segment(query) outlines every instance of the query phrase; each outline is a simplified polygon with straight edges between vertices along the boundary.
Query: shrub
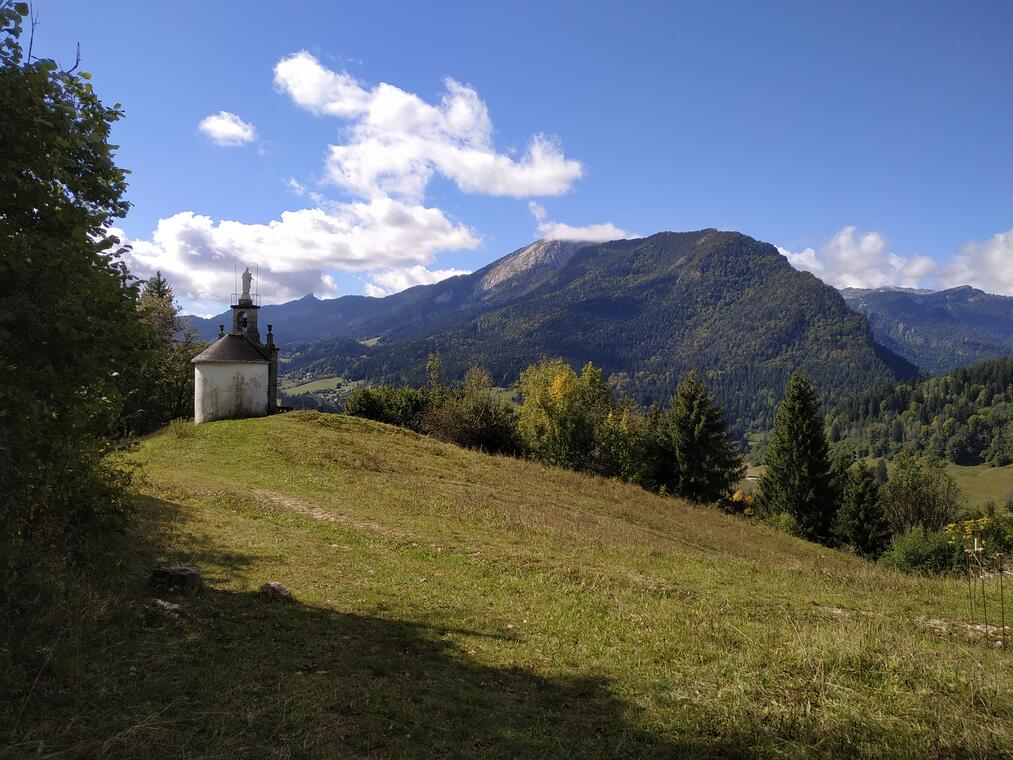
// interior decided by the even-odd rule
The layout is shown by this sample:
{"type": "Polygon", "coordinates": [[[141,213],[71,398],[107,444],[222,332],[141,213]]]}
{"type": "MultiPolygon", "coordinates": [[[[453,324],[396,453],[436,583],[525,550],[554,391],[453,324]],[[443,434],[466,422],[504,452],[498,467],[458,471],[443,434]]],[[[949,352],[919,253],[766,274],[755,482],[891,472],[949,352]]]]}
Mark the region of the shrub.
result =
{"type": "Polygon", "coordinates": [[[421,431],[437,438],[460,446],[479,449],[491,453],[520,454],[522,447],[517,425],[517,413],[512,406],[495,395],[489,374],[482,369],[472,369],[467,374],[463,389],[446,390],[441,388],[439,395],[431,394],[426,409],[422,412],[420,423],[421,431]]]}
{"type": "Polygon", "coordinates": [[[959,572],[963,569],[963,552],[944,531],[926,531],[920,528],[913,528],[894,537],[890,548],[879,560],[881,564],[906,572],[924,574],[943,574],[959,572]]]}
{"type": "Polygon", "coordinates": [[[936,532],[952,520],[960,505],[961,497],[955,482],[945,471],[943,462],[927,457],[917,457],[905,452],[898,456],[895,469],[883,490],[883,507],[894,533],[903,533],[915,527],[936,532]]]}
{"type": "Polygon", "coordinates": [[[427,406],[427,395],[423,390],[409,387],[398,387],[383,385],[374,387],[360,387],[353,391],[345,401],[344,410],[347,414],[403,427],[420,432],[422,428],[421,417],[427,406]]]}
{"type": "Polygon", "coordinates": [[[800,536],[798,523],[794,517],[790,513],[782,512],[767,516],[764,521],[773,528],[794,536],[800,536]]]}

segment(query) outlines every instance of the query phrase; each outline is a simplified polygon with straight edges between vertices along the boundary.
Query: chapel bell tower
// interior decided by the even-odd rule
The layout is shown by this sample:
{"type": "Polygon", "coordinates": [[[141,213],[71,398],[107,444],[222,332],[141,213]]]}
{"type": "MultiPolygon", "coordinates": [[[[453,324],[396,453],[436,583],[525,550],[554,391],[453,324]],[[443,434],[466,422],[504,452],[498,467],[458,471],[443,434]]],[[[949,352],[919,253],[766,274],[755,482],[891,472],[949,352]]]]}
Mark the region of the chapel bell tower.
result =
{"type": "Polygon", "coordinates": [[[255,303],[250,291],[252,279],[252,275],[247,267],[242,275],[243,289],[236,299],[236,303],[231,306],[232,316],[232,333],[244,335],[257,344],[261,343],[260,333],[258,328],[257,315],[260,305],[255,303]]]}

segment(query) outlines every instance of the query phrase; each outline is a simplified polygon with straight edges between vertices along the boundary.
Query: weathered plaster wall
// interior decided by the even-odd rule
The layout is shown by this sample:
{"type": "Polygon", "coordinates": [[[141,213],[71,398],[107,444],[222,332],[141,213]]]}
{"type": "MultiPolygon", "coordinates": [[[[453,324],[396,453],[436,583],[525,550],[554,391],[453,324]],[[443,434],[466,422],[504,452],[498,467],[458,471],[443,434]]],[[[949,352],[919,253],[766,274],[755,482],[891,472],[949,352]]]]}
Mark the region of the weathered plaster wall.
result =
{"type": "Polygon", "coordinates": [[[195,365],[195,423],[222,419],[261,416],[268,414],[268,364],[209,362],[195,365]]]}

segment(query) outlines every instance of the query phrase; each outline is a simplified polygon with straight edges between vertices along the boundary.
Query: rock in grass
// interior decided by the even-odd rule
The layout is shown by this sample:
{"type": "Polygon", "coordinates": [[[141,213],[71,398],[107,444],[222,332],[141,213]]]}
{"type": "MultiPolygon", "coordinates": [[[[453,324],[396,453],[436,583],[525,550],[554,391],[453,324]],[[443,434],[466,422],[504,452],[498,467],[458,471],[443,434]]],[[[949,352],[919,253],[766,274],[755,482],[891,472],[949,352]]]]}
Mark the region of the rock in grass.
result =
{"type": "Polygon", "coordinates": [[[277,601],[293,601],[294,598],[291,592],[283,585],[277,582],[266,582],[259,588],[259,593],[269,599],[277,601]]]}
{"type": "Polygon", "coordinates": [[[149,624],[154,624],[167,619],[178,619],[183,609],[181,605],[170,602],[158,598],[154,598],[145,603],[141,611],[144,621],[149,624]]]}
{"type": "Polygon", "coordinates": [[[202,589],[203,585],[202,571],[196,566],[179,565],[156,567],[152,572],[150,582],[151,586],[161,590],[176,591],[187,594],[192,594],[202,589]]]}

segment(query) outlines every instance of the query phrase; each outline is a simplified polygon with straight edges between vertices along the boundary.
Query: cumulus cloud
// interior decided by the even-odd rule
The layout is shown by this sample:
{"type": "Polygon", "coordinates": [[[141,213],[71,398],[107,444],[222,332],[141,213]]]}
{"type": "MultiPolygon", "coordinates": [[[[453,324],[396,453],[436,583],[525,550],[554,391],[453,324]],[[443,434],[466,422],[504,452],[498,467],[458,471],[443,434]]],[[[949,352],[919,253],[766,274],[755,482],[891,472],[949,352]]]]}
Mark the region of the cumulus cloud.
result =
{"type": "Polygon", "coordinates": [[[188,211],[160,220],[150,240],[134,240],[127,261],[133,274],[145,278],[158,269],[171,280],[178,298],[191,303],[219,302],[234,290],[233,269],[260,267],[259,289],[266,302],[283,301],[312,292],[325,297],[336,295],[336,286],[326,270],[338,269],[352,271],[395,270],[428,265],[439,251],[473,249],[480,243],[474,231],[447,218],[442,211],[386,198],[366,202],[334,204],[329,208],[313,208],[283,212],[280,218],[265,224],[248,224],[232,221],[219,221],[188,211]]]}
{"type": "MultiPolygon", "coordinates": [[[[282,213],[278,218],[259,225],[216,219],[189,210],[161,219],[149,239],[133,240],[128,262],[134,274],[145,277],[159,269],[170,279],[180,300],[191,310],[212,311],[234,290],[234,269],[260,267],[259,289],[265,302],[282,301],[311,292],[324,296],[337,295],[337,285],[328,273],[339,270],[362,272],[367,294],[382,295],[465,272],[461,270],[432,267],[439,253],[475,249],[480,243],[477,232],[424,202],[427,185],[436,174],[445,177],[464,192],[500,196],[525,197],[564,194],[583,173],[582,163],[566,157],[556,139],[536,133],[519,153],[496,149],[490,112],[473,88],[448,78],[441,97],[434,103],[390,84],[368,85],[346,72],[330,70],[304,50],[279,60],[274,70],[274,85],[300,108],[313,114],[345,120],[340,141],[327,148],[322,183],[337,187],[348,199],[335,203],[293,177],[281,179],[288,191],[316,206],[282,213]]],[[[204,118],[199,129],[219,145],[238,145],[256,139],[255,126],[226,111],[204,118]]],[[[550,222],[549,235],[623,237],[623,233],[610,225],[596,225],[587,232],[550,222]]]]}
{"type": "Polygon", "coordinates": [[[365,285],[366,294],[373,296],[382,296],[398,292],[419,285],[435,283],[454,276],[470,274],[470,270],[452,269],[430,270],[420,264],[415,266],[389,270],[376,273],[371,276],[372,281],[365,285]]]}
{"type": "Polygon", "coordinates": [[[972,241],[965,244],[957,254],[949,270],[947,281],[948,285],[969,284],[989,292],[1013,296],[1013,229],[998,233],[988,240],[983,242],[972,241]]]}
{"type": "Polygon", "coordinates": [[[220,146],[236,146],[251,142],[255,139],[256,133],[254,124],[243,121],[237,114],[221,111],[204,118],[199,124],[199,129],[215,143],[220,146]]]}
{"type": "Polygon", "coordinates": [[[855,226],[845,226],[818,250],[811,247],[796,252],[782,247],[777,248],[795,268],[813,273],[829,284],[839,287],[872,288],[890,286],[937,289],[970,284],[991,293],[1013,295],[1013,230],[998,234],[986,242],[969,242],[949,261],[939,262],[927,256],[903,256],[890,251],[884,236],[876,231],[857,234],[855,226]]]}
{"type": "Polygon", "coordinates": [[[596,242],[601,242],[638,237],[638,235],[622,230],[610,222],[577,227],[562,223],[547,220],[548,214],[544,207],[534,201],[529,201],[528,208],[538,223],[536,237],[547,240],[562,240],[596,242]]]}
{"type": "Polygon", "coordinates": [[[501,196],[522,197],[565,194],[584,171],[580,162],[565,157],[557,141],[539,133],[532,137],[523,155],[516,159],[494,147],[492,121],[487,108],[474,89],[449,78],[444,80],[445,93],[436,105],[386,82],[371,88],[345,72],[331,71],[305,50],[282,59],[275,67],[275,85],[300,107],[314,114],[335,116],[352,122],[346,131],[347,141],[329,147],[326,170],[330,182],[348,192],[364,198],[392,195],[416,201],[421,199],[429,181],[437,172],[452,181],[464,192],[501,196]]]}
{"type": "Polygon", "coordinates": [[[828,283],[838,287],[872,288],[890,285],[906,287],[922,287],[924,282],[935,279],[938,275],[938,264],[928,256],[903,257],[889,251],[884,235],[874,231],[856,235],[856,226],[845,226],[817,251],[811,247],[796,253],[781,247],[777,248],[795,268],[813,273],[828,283]]]}

